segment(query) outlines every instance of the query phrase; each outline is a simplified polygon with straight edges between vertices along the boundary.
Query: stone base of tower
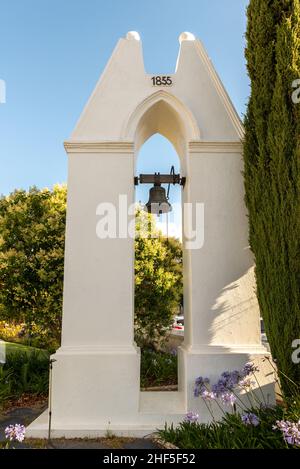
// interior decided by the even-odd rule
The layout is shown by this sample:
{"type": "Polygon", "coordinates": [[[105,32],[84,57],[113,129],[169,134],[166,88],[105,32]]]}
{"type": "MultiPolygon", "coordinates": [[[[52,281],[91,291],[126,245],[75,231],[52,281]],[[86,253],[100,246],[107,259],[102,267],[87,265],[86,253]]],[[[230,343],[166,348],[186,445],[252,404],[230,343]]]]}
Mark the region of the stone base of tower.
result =
{"type": "MultiPolygon", "coordinates": [[[[104,437],[109,431],[118,436],[139,437],[148,435],[163,427],[166,423],[175,425],[182,421],[189,410],[198,413],[200,422],[211,422],[210,412],[201,398],[195,398],[193,393],[195,380],[198,376],[209,377],[213,384],[224,370],[240,369],[249,361],[254,362],[260,369],[256,376],[261,388],[254,386],[257,401],[269,404],[275,404],[274,379],[271,366],[265,358],[269,354],[262,346],[229,348],[213,346],[207,346],[196,349],[187,349],[180,347],[178,351],[179,370],[179,390],[175,392],[140,392],[139,384],[140,366],[140,355],[136,347],[111,350],[78,348],[61,348],[53,357],[56,361],[53,366],[51,438],[64,438],[104,437]]],[[[44,438],[48,437],[49,411],[47,410],[27,428],[27,437],[44,438]]],[[[212,410],[215,418],[219,419],[223,416],[218,406],[213,403],[212,410]]],[[[253,400],[252,396],[241,395],[240,399],[249,407],[249,397],[253,400]]],[[[243,410],[237,406],[239,411],[243,410]]]]}

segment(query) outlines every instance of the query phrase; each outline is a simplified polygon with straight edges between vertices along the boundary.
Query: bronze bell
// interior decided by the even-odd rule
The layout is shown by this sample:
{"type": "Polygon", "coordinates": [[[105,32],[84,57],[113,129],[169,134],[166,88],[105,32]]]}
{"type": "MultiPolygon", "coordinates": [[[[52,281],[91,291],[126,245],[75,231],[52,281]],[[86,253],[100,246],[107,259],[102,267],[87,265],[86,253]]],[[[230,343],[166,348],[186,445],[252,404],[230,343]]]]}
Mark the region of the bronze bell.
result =
{"type": "Polygon", "coordinates": [[[166,190],[162,187],[161,187],[160,183],[156,182],[149,192],[149,200],[145,206],[147,212],[152,214],[159,215],[170,212],[172,210],[172,206],[168,201],[166,194],[166,190]]]}

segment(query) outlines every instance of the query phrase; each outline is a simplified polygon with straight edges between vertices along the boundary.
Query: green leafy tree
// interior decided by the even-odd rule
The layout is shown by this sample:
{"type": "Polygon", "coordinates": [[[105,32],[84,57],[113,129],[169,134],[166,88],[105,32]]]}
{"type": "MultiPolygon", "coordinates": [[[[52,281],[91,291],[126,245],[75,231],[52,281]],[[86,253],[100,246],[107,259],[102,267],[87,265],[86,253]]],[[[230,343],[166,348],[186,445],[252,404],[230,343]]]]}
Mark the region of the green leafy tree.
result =
{"type": "Polygon", "coordinates": [[[17,190],[8,196],[0,198],[0,306],[1,318],[17,322],[24,322],[30,334],[37,330],[46,342],[54,340],[55,344],[59,343],[61,327],[64,250],[66,199],[66,187],[57,185],[52,190],[32,188],[27,192],[23,190],[17,190]]]}
{"type": "Polygon", "coordinates": [[[300,106],[292,101],[293,81],[300,78],[300,0],[251,0],[248,9],[247,47],[246,54],[249,75],[251,80],[251,94],[245,121],[246,131],[244,149],[246,202],[249,212],[250,234],[250,242],[256,261],[257,294],[272,354],[277,360],[283,392],[287,395],[291,392],[288,377],[295,382],[300,384],[300,365],[292,362],[292,342],[300,337],[300,258],[299,254],[300,212],[299,208],[300,106]]]}
{"type": "Polygon", "coordinates": [[[155,348],[163,339],[169,330],[179,305],[182,300],[182,249],[181,244],[177,239],[173,238],[165,239],[156,228],[154,217],[138,209],[136,217],[135,263],[135,334],[137,343],[143,347],[150,347],[155,348]]]}

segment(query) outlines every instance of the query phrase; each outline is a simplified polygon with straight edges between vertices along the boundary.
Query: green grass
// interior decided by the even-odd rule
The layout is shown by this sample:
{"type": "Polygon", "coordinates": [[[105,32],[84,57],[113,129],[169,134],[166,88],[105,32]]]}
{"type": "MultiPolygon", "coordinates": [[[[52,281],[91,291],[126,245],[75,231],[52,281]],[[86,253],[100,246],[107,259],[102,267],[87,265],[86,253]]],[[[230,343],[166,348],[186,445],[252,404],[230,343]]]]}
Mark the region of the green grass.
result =
{"type": "Polygon", "coordinates": [[[22,353],[26,353],[30,354],[34,352],[38,352],[42,355],[46,355],[47,353],[45,350],[41,349],[16,343],[8,342],[4,342],[6,350],[6,354],[9,355],[20,352],[22,353]]]}

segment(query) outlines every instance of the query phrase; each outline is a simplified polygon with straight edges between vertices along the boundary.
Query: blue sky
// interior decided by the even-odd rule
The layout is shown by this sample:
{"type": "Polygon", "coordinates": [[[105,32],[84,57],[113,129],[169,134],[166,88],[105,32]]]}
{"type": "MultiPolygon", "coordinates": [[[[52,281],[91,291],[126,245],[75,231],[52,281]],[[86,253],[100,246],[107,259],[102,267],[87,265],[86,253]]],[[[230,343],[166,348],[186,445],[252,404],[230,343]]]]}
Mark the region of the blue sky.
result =
{"type": "MultiPolygon", "coordinates": [[[[6,82],[6,104],[0,104],[0,193],[6,194],[18,187],[27,188],[32,185],[51,187],[54,183],[67,181],[67,161],[62,142],[68,138],[118,39],[131,30],[136,30],[140,33],[143,44],[145,66],[148,73],[165,74],[174,72],[178,49],[178,36],[183,31],[190,31],[202,40],[238,112],[242,117],[249,94],[249,83],[246,72],[244,53],[246,18],[245,11],[249,0],[142,0],[1,0],[0,17],[0,78],[6,82]]],[[[169,171],[171,164],[178,164],[177,156],[170,143],[155,135],[141,149],[138,167],[139,172],[169,171]]],[[[144,189],[136,194],[138,199],[148,198],[144,189]]],[[[179,199],[179,191],[173,190],[171,196],[173,202],[179,199]]]]}

